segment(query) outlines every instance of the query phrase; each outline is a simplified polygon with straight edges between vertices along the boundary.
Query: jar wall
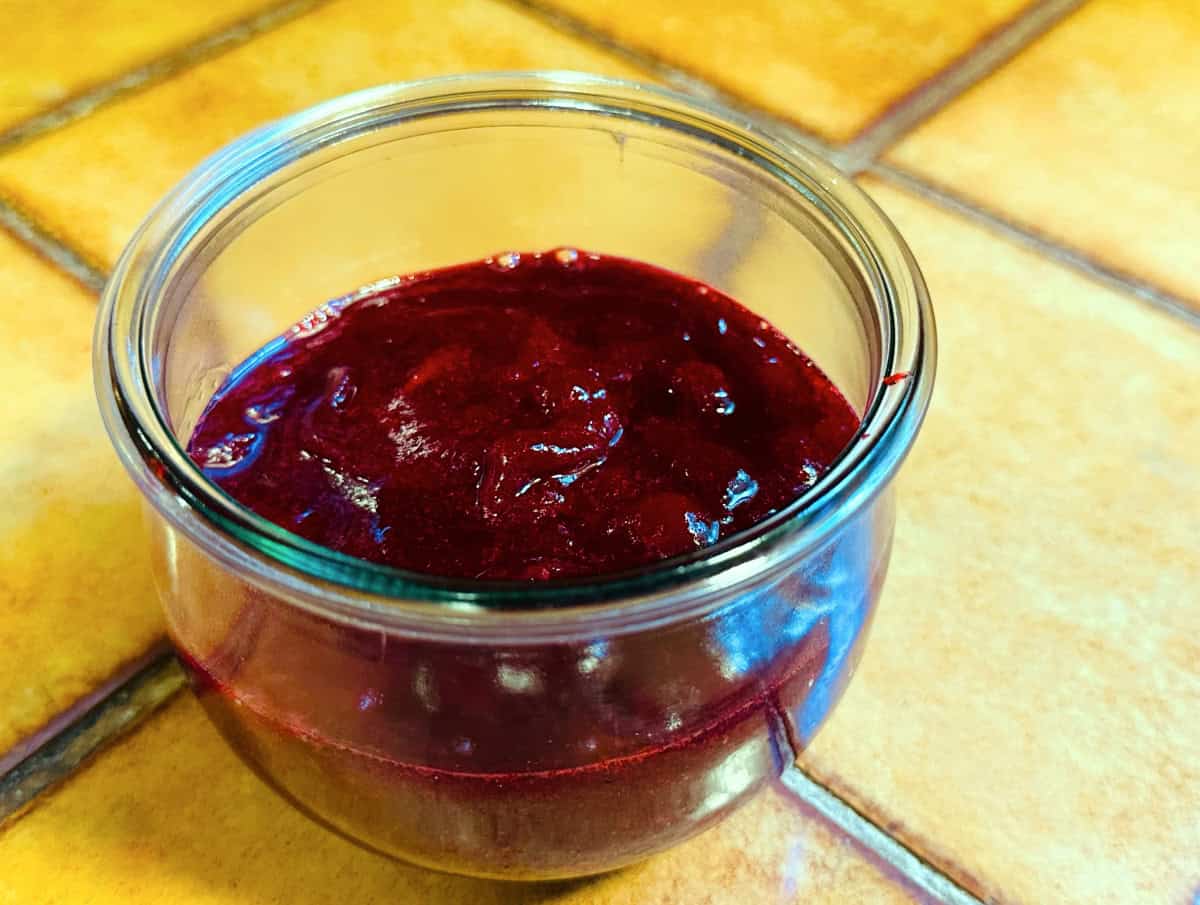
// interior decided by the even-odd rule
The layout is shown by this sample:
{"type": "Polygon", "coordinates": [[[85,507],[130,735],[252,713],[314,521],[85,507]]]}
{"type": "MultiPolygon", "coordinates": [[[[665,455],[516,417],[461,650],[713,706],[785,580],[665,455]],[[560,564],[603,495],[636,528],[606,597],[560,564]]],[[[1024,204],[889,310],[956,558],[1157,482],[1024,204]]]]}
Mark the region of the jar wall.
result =
{"type": "Polygon", "coordinates": [[[887,492],[843,526],[825,547],[724,593],[707,614],[644,629],[597,633],[559,642],[430,639],[318,615],[248,582],[150,513],[149,522],[169,632],[211,717],[235,748],[260,774],[318,818],[394,856],[457,872],[520,878],[566,877],[611,869],[673,844],[709,825],[786,767],[822,724],[854,670],[883,580],[892,529],[891,496],[887,492]]]}

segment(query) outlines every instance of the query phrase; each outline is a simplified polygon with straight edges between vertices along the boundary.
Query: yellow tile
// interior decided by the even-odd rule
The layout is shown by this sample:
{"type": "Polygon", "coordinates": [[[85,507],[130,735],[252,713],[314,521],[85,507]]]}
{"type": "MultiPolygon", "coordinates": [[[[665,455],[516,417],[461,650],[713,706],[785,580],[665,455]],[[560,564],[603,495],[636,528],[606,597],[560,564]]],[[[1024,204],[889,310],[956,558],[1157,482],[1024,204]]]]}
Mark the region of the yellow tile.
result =
{"type": "Polygon", "coordinates": [[[545,5],[559,8],[626,43],[697,75],[761,107],[838,141],[849,139],[891,105],[960,56],[991,31],[1022,11],[1025,0],[982,0],[968,5],[894,0],[835,0],[818,4],[768,0],[732,3],[721,0],[632,0],[628,2],[595,3],[590,0],[551,0],[545,5]]]}
{"type": "Polygon", "coordinates": [[[14,124],[96,85],[155,59],[254,12],[267,4],[264,0],[212,0],[204,3],[172,4],[149,0],[102,0],[98,2],[37,3],[30,0],[15,0],[0,3],[0,34],[4,35],[3,63],[0,67],[0,129],[14,124]]]}
{"type": "Polygon", "coordinates": [[[444,4],[421,0],[379,4],[363,0],[346,0],[315,11],[226,54],[0,158],[0,189],[100,264],[110,265],[145,213],[159,197],[207,154],[256,125],[337,95],[385,82],[465,71],[563,67],[638,78],[639,73],[605,55],[559,33],[523,13],[491,0],[455,0],[444,4]]]}
{"type": "Polygon", "coordinates": [[[890,154],[890,159],[1047,236],[1079,248],[1112,267],[1142,277],[1200,305],[1200,279],[1195,238],[1200,229],[1200,160],[1195,151],[1195,135],[1200,132],[1200,106],[1195,102],[1200,81],[1200,7],[1193,3],[1158,0],[1095,0],[905,140],[890,154]]]}
{"type": "Polygon", "coordinates": [[[937,305],[940,346],[938,385],[924,432],[900,477],[896,544],[887,587],[865,660],[847,697],[805,759],[810,768],[937,862],[977,878],[977,890],[1004,902],[1121,903],[1191,902],[1200,880],[1200,578],[1195,542],[1200,535],[1200,333],[888,187],[872,182],[869,187],[913,245],[937,305]]]}
{"type": "Polygon", "coordinates": [[[907,903],[915,899],[862,856],[852,844],[774,790],[766,792],[724,824],[678,848],[641,865],[591,881],[536,886],[469,880],[409,867],[365,851],[307,820],[267,789],[225,746],[190,695],[183,697],[0,835],[0,901],[52,903],[254,903],[410,903],[424,905],[534,905],[678,905],[702,902],[717,905],[854,902],[907,903]]]}
{"type": "Polygon", "coordinates": [[[86,292],[32,256],[5,234],[0,234],[0,308],[3,312],[4,355],[0,355],[0,385],[6,387],[0,423],[0,659],[0,755],[113,673],[120,664],[142,653],[162,631],[152,586],[135,489],[125,478],[102,428],[92,389],[89,338],[96,308],[86,292]]]}

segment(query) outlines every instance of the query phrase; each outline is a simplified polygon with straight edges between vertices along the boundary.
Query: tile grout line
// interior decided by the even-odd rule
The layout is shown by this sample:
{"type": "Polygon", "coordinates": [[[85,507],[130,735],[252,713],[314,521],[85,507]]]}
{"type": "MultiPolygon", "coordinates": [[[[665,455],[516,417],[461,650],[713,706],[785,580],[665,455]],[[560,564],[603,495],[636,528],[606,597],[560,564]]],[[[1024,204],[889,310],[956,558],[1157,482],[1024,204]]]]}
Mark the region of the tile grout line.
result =
{"type": "Polygon", "coordinates": [[[322,4],[325,0],[288,0],[238,21],[101,84],[55,107],[37,114],[0,133],[0,153],[83,118],[95,110],[119,98],[160,81],[201,61],[244,43],[293,19],[322,4]]]}
{"type": "Polygon", "coordinates": [[[842,149],[849,172],[856,174],[868,168],[887,149],[958,97],[990,75],[1084,4],[1087,0],[1041,0],[985,36],[960,56],[891,104],[842,149]]]}
{"type": "Polygon", "coordinates": [[[985,901],[972,893],[940,869],[919,855],[890,833],[856,810],[842,798],[798,767],[784,771],[780,781],[790,791],[838,829],[872,854],[878,857],[921,892],[946,905],[985,905],[985,901]]]}
{"type": "Polygon", "coordinates": [[[650,52],[631,46],[585,21],[539,0],[505,0],[508,4],[542,21],[558,31],[599,48],[657,76],[669,87],[691,96],[717,103],[743,114],[752,122],[834,160],[840,160],[842,153],[838,148],[802,126],[781,118],[743,98],[681,68],[650,52]]]}
{"type": "MultiPolygon", "coordinates": [[[[852,150],[854,142],[839,149],[799,126],[774,116],[684,70],[643,51],[630,47],[587,23],[551,7],[541,0],[507,0],[511,5],[523,9],[561,31],[595,45],[662,77],[667,84],[681,91],[722,104],[828,158],[853,176],[870,173],[907,189],[971,221],[982,224],[1055,261],[1181,319],[1191,325],[1200,324],[1200,312],[1183,299],[1134,276],[1104,266],[1078,250],[1033,233],[894,166],[863,157],[865,146],[852,150]]],[[[972,82],[959,81],[957,91],[937,90],[941,106],[993,71],[1088,0],[1044,0],[1005,27],[991,38],[1000,48],[984,49],[977,47],[967,55],[987,54],[991,63],[971,68],[972,82]]],[[[908,125],[891,127],[892,142],[941,108],[923,105],[918,118],[916,113],[904,114],[908,125]]],[[[885,118],[867,130],[885,129],[885,118]]],[[[886,142],[874,148],[875,156],[886,148],[886,142]]],[[[900,110],[894,110],[891,116],[901,116],[900,110]]]]}
{"type": "MultiPolygon", "coordinates": [[[[184,687],[186,680],[169,646],[161,640],[139,659],[124,679],[110,683],[115,687],[45,743],[0,772],[0,832],[43,793],[72,775],[84,762],[136,728],[184,687]]],[[[944,905],[986,905],[981,900],[885,830],[854,809],[845,800],[798,768],[786,771],[779,781],[823,818],[882,861],[911,885],[944,905]]]]}
{"type": "Polygon", "coordinates": [[[6,200],[0,196],[0,229],[9,233],[60,270],[80,283],[91,292],[98,294],[102,291],[107,280],[105,273],[87,261],[81,254],[74,250],[6,200]]]}
{"type": "Polygon", "coordinates": [[[0,776],[0,829],[25,810],[43,792],[73,774],[90,756],[107,747],[141,723],[185,685],[185,678],[170,649],[160,641],[140,660],[144,665],[59,732],[0,776]]]}
{"type": "MultiPolygon", "coordinates": [[[[290,21],[323,4],[329,0],[287,0],[241,20],[100,85],[56,107],[38,114],[0,133],[0,155],[17,146],[81,119],[103,106],[140,89],[147,88],[204,60],[245,43],[290,21]]],[[[13,203],[0,196],[0,229],[9,232],[42,257],[95,294],[99,294],[107,281],[107,275],[13,203]]]]}
{"type": "Polygon", "coordinates": [[[105,680],[27,735],[6,751],[0,754],[0,779],[56,738],[140,673],[150,664],[160,659],[171,650],[166,638],[162,638],[155,642],[144,652],[121,665],[105,680]]]}
{"type": "Polygon", "coordinates": [[[1012,222],[914,174],[890,164],[874,163],[865,172],[918,196],[968,221],[984,227],[1023,247],[1035,251],[1048,260],[1075,271],[1121,293],[1130,295],[1149,306],[1182,321],[1193,328],[1200,329],[1200,310],[1183,298],[1156,287],[1131,275],[1109,268],[1080,251],[1047,238],[1032,230],[1012,222]]]}

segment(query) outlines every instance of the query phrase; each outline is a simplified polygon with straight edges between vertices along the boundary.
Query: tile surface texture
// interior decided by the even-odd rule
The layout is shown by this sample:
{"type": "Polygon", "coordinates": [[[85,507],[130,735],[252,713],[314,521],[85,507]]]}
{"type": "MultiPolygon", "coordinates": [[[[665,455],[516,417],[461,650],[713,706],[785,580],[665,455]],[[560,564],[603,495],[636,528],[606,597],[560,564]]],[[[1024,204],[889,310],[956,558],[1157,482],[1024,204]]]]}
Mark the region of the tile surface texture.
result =
{"type": "Polygon", "coordinates": [[[138,656],[162,633],[161,620],[150,576],[137,493],[124,474],[102,428],[92,387],[90,343],[95,307],[92,296],[0,232],[0,298],[5,326],[0,378],[6,388],[0,425],[0,674],[0,755],[108,678],[122,663],[138,656]]]}
{"type": "Polygon", "coordinates": [[[1200,146],[1193,138],[1200,130],[1200,107],[1195,101],[1200,78],[1200,5],[1162,0],[1093,0],[992,76],[935,116],[889,154],[886,158],[1047,237],[1079,249],[1104,264],[1182,296],[1200,311],[1200,272],[1195,237],[1200,228],[1200,146]]]}
{"type": "Polygon", "coordinates": [[[263,0],[213,0],[203,3],[172,4],[149,0],[112,0],[39,3],[32,0],[6,0],[0,3],[0,34],[4,34],[4,48],[0,72],[0,131],[59,103],[248,16],[269,5],[263,0]]]}
{"type": "Polygon", "coordinates": [[[1200,880],[1200,766],[1194,754],[1200,747],[1200,563],[1195,555],[1200,499],[1200,332],[879,183],[866,185],[908,238],[927,276],[939,319],[939,373],[934,402],[919,441],[898,479],[899,516],[888,584],[862,666],[842,705],[804,758],[811,771],[965,884],[1005,902],[1110,903],[1185,902],[1200,880]]]}
{"type": "Polygon", "coordinates": [[[640,75],[617,60],[557,32],[527,14],[491,0],[458,0],[445,4],[407,0],[383,5],[359,0],[345,0],[318,9],[146,91],[113,104],[80,121],[0,157],[0,191],[99,266],[109,268],[143,216],[167,190],[212,151],[260,124],[341,94],[387,82],[460,72],[542,68],[577,69],[624,76],[640,75]]]}
{"type": "Polygon", "coordinates": [[[698,76],[770,112],[794,121],[833,140],[846,140],[1025,8],[1023,0],[983,0],[969,4],[875,0],[808,3],[768,0],[733,3],[702,0],[682,4],[673,0],[597,3],[586,0],[543,0],[542,5],[566,12],[618,40],[698,76]]]}

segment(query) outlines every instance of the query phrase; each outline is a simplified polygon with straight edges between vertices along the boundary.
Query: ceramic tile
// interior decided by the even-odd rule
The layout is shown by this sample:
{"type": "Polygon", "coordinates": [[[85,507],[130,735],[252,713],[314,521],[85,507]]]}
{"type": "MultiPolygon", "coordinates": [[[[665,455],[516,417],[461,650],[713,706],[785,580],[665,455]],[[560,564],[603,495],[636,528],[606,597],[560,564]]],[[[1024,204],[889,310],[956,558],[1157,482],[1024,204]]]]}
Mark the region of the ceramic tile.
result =
{"type": "Polygon", "coordinates": [[[464,71],[546,68],[578,69],[634,77],[639,74],[608,56],[559,33],[520,11],[490,0],[454,0],[443,5],[420,0],[383,4],[346,0],[316,10],[219,57],[0,158],[0,190],[97,263],[109,267],[140,220],[159,197],[207,154],[256,125],[336,95],[386,82],[464,71]]]}
{"type": "Polygon", "coordinates": [[[709,0],[681,4],[672,0],[642,0],[601,4],[580,0],[550,0],[543,5],[564,11],[621,41],[694,74],[763,108],[837,141],[849,139],[889,107],[966,52],[990,32],[1023,11],[1024,0],[985,0],[969,6],[931,2],[902,3],[895,0],[844,0],[824,3],[793,3],[771,0],[732,3],[709,0]]]}
{"type": "Polygon", "coordinates": [[[135,490],[125,478],[102,428],[92,388],[90,335],[96,307],[88,294],[0,232],[0,300],[3,312],[4,354],[0,356],[0,381],[6,388],[0,424],[0,674],[0,755],[105,680],[124,662],[141,654],[162,633],[157,603],[152,587],[135,490]]]}
{"type": "Polygon", "coordinates": [[[940,364],[935,398],[922,435],[899,479],[899,522],[888,584],[864,662],[842,706],[805,757],[809,769],[933,861],[956,874],[991,902],[1190,903],[1200,884],[1200,645],[1200,562],[1194,553],[1200,528],[1200,406],[1200,332],[886,186],[873,182],[868,187],[908,238],[927,276],[939,319],[940,364]]]}
{"type": "Polygon", "coordinates": [[[102,0],[98,2],[39,3],[29,0],[7,0],[0,4],[0,34],[5,35],[3,64],[0,68],[0,131],[88,89],[153,60],[266,7],[266,0],[215,0],[201,4],[167,4],[152,0],[102,0]]]}
{"type": "Polygon", "coordinates": [[[843,838],[776,790],[765,792],[727,822],[678,848],[638,866],[590,881],[543,885],[505,884],[458,878],[406,866],[365,851],[309,821],[267,789],[225,746],[190,695],[183,696],[0,835],[0,901],[160,903],[359,903],[408,902],[426,905],[533,905],[665,905],[677,903],[899,903],[916,901],[843,838]]]}
{"type": "Polygon", "coordinates": [[[1194,102],[1200,78],[1200,8],[1193,3],[1158,0],[1094,0],[920,129],[889,154],[889,159],[1050,238],[1078,248],[1112,268],[1132,274],[1186,298],[1200,310],[1200,278],[1194,237],[1200,229],[1200,160],[1193,137],[1200,129],[1200,107],[1194,102]]]}

